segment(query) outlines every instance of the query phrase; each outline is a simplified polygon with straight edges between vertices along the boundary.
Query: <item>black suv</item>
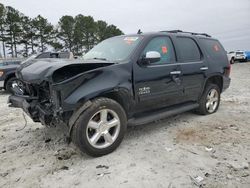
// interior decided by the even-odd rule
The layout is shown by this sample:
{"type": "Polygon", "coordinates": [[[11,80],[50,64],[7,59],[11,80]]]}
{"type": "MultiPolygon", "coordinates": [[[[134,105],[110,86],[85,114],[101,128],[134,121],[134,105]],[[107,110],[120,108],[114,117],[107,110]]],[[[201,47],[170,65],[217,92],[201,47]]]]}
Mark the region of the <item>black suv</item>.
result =
{"type": "Polygon", "coordinates": [[[135,125],[148,123],[172,115],[192,110],[204,115],[216,112],[220,103],[220,94],[229,87],[230,81],[229,75],[231,67],[228,61],[226,52],[218,40],[211,38],[208,34],[191,33],[179,31],[163,31],[159,32],[114,37],[101,42],[86,54],[83,61],[75,60],[53,60],[35,61],[27,66],[21,66],[16,73],[17,77],[25,83],[25,95],[21,96],[15,95],[10,96],[9,103],[15,107],[20,107],[35,121],[48,126],[64,124],[68,126],[68,133],[72,140],[81,150],[93,156],[99,156],[107,154],[116,149],[123,139],[127,126],[131,124],[135,125]]]}

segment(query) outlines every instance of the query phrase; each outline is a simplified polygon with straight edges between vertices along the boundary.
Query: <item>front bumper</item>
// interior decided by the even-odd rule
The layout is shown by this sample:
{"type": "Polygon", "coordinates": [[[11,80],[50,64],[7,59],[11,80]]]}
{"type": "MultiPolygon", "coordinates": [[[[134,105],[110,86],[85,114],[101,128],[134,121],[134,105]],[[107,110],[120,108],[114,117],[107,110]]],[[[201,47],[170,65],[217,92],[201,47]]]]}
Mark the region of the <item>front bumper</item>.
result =
{"type": "Polygon", "coordinates": [[[45,110],[40,106],[39,105],[36,99],[33,99],[25,96],[21,96],[11,95],[13,96],[9,96],[8,102],[10,107],[20,108],[35,122],[40,122],[44,125],[49,125],[52,121],[53,115],[45,110]]]}
{"type": "Polygon", "coordinates": [[[10,107],[14,107],[23,109],[25,112],[26,113],[30,116],[31,116],[30,111],[30,104],[25,100],[27,99],[18,96],[12,95],[10,97],[9,95],[8,102],[10,107]]]}
{"type": "Polygon", "coordinates": [[[4,88],[4,81],[0,81],[0,88],[4,88]]]}

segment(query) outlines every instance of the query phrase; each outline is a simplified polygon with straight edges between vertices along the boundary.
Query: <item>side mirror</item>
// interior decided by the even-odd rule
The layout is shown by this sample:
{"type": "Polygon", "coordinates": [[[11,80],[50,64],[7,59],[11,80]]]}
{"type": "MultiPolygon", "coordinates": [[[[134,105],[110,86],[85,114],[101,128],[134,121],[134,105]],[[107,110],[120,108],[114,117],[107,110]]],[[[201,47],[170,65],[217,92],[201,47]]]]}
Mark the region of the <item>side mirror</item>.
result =
{"type": "Polygon", "coordinates": [[[148,51],[144,57],[142,59],[143,64],[151,64],[157,62],[161,60],[161,56],[159,52],[155,51],[148,51]]]}

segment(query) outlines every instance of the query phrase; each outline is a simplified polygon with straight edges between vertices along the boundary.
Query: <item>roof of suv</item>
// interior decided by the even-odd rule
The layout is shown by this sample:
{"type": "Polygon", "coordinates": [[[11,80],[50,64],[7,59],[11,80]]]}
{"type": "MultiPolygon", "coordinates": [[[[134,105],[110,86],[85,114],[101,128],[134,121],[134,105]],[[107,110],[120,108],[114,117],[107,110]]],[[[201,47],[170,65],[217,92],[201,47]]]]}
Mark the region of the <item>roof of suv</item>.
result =
{"type": "Polygon", "coordinates": [[[154,35],[156,36],[160,34],[176,35],[179,36],[187,36],[196,37],[209,38],[214,39],[211,36],[205,33],[201,33],[189,32],[178,30],[173,30],[169,31],[165,31],[153,32],[140,33],[134,34],[124,35],[127,36],[154,36],[154,35]]]}

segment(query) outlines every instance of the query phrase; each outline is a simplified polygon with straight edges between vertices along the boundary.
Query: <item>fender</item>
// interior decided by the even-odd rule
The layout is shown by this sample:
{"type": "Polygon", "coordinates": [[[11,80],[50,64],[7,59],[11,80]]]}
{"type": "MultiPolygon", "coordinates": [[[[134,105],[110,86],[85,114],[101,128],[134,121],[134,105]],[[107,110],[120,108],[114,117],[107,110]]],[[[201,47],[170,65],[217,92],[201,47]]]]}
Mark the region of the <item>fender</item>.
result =
{"type": "Polygon", "coordinates": [[[202,91],[199,98],[200,98],[204,91],[207,83],[209,79],[215,76],[219,76],[222,80],[222,88],[223,86],[223,75],[220,73],[215,73],[211,74],[207,75],[207,76],[202,87],[202,90],[200,91],[202,91]]]}
{"type": "Polygon", "coordinates": [[[126,93],[122,96],[127,96],[132,97],[133,95],[132,89],[132,85],[130,65],[126,63],[122,64],[118,64],[87,72],[74,79],[67,82],[63,82],[62,84],[58,84],[54,85],[52,89],[54,89],[60,93],[62,102],[62,108],[66,111],[74,111],[79,108],[89,100],[98,97],[112,95],[118,91],[121,93],[126,93]]]}

